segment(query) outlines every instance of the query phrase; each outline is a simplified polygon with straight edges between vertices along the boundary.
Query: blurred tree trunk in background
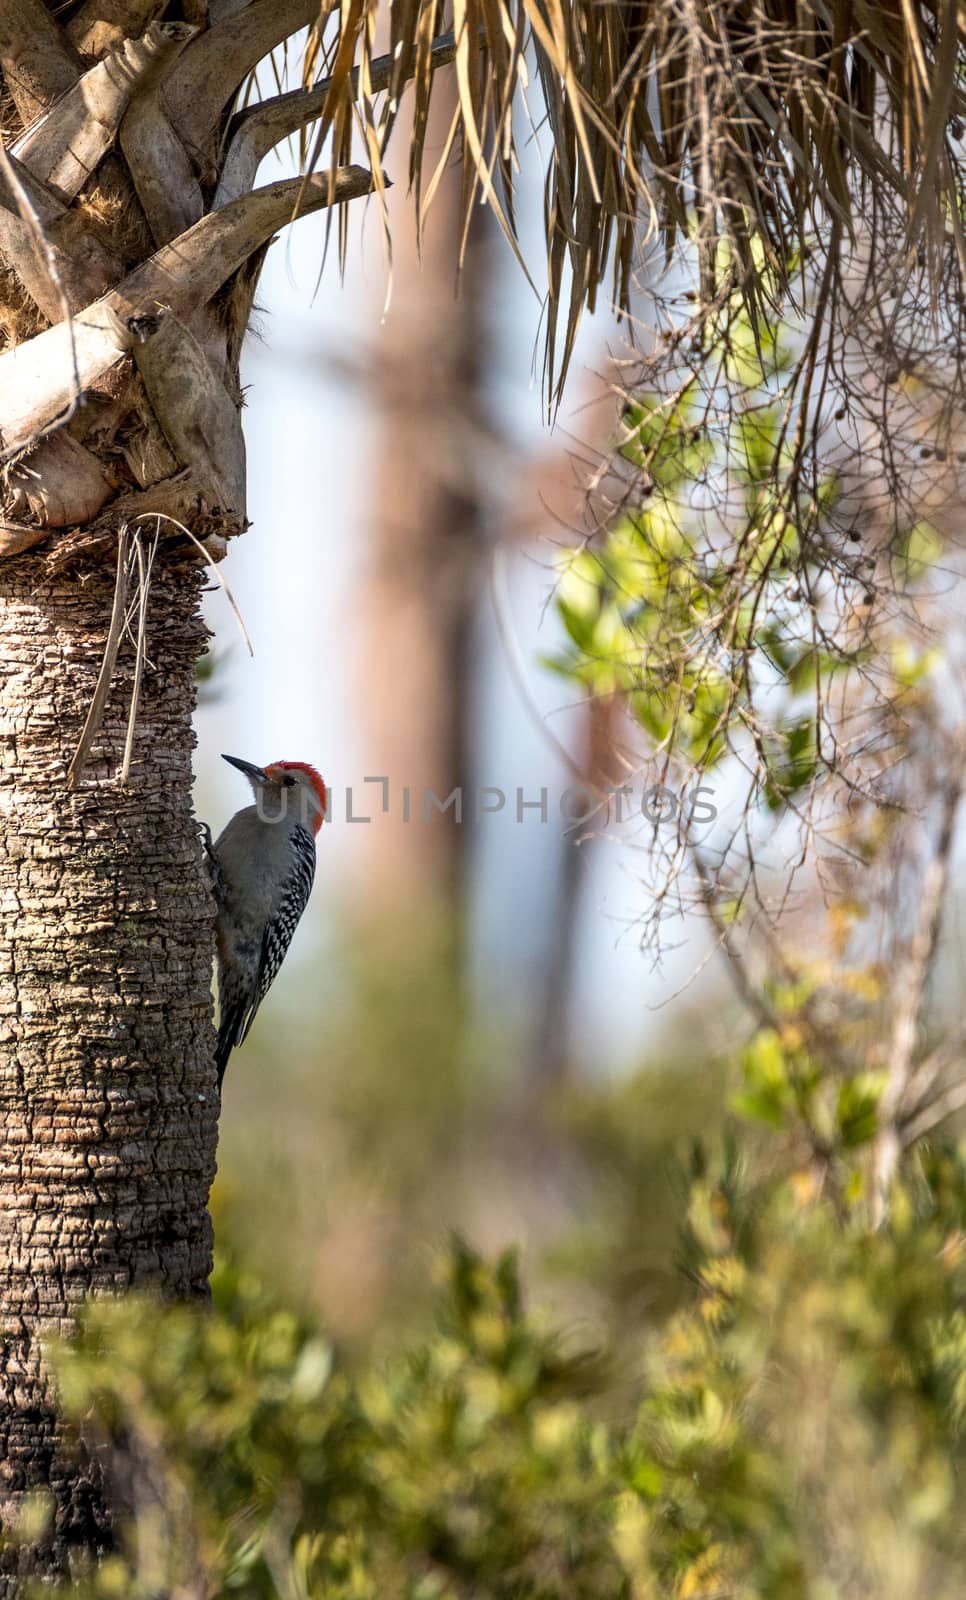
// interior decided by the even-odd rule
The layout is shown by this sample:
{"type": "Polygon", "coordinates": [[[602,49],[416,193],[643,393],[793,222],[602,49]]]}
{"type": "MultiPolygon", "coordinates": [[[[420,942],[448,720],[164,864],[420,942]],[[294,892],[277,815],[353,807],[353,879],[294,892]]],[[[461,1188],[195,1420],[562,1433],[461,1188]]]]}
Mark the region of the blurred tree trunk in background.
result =
{"type": "MultiPolygon", "coordinates": [[[[489,292],[496,271],[491,214],[477,209],[471,222],[458,298],[456,268],[462,234],[459,172],[455,166],[445,176],[428,217],[419,253],[411,211],[394,220],[392,299],[372,368],[371,401],[380,432],[372,499],[372,543],[361,649],[364,771],[389,778],[389,814],[375,827],[367,856],[367,901],[376,909],[421,908],[445,918],[457,947],[462,943],[474,760],[470,731],[477,665],[474,652],[476,618],[487,580],[487,529],[492,503],[486,487],[499,446],[486,419],[491,327],[489,292]],[[424,809],[427,786],[442,800],[458,785],[463,790],[463,820],[424,809]],[[403,789],[410,789],[409,822],[403,820],[403,789]]],[[[430,119],[429,148],[440,145],[456,100],[439,90],[430,119]]],[[[382,798],[373,785],[367,810],[375,815],[382,798]]]]}
{"type": "MultiPolygon", "coordinates": [[[[607,825],[609,817],[607,801],[598,801],[598,811],[565,827],[560,847],[555,906],[548,923],[548,943],[540,993],[536,998],[530,1057],[531,1093],[538,1105],[545,1093],[564,1082],[572,1067],[571,1003],[578,972],[581,904],[597,849],[597,836],[607,825]]],[[[619,783],[614,761],[614,729],[618,714],[615,700],[588,698],[581,711],[577,760],[586,790],[579,808],[581,814],[590,810],[595,794],[619,783]]]]}
{"type": "MultiPolygon", "coordinates": [[[[371,376],[371,403],[380,423],[379,464],[373,494],[372,539],[362,646],[365,773],[389,778],[389,816],[379,816],[367,852],[366,903],[393,916],[423,908],[443,913],[461,954],[468,906],[474,795],[486,731],[472,718],[473,703],[493,663],[479,659],[473,645],[480,607],[489,603],[489,563],[493,540],[509,549],[531,547],[552,578],[549,532],[567,541],[582,520],[585,470],[609,439],[616,407],[609,384],[592,377],[579,413],[590,439],[573,461],[574,442],[566,430],[534,461],[517,439],[499,434],[488,415],[498,343],[493,291],[499,280],[501,239],[489,211],[476,211],[470,225],[458,298],[455,266],[462,237],[460,173],[455,164],[439,188],[418,253],[413,219],[408,212],[394,222],[393,295],[371,376]],[[457,785],[463,791],[463,820],[423,812],[426,785],[442,799],[457,785]],[[410,788],[409,821],[403,821],[403,789],[410,788]]],[[[548,871],[553,917],[527,928],[528,941],[537,943],[540,975],[525,1024],[532,1034],[529,1062],[536,1098],[568,1072],[569,995],[578,943],[579,888],[591,849],[580,828],[566,833],[548,871]]],[[[590,788],[607,780],[612,719],[608,707],[592,704],[582,711],[578,763],[590,788]]],[[[438,90],[434,114],[439,145],[456,102],[438,90]]],[[[381,792],[371,785],[365,811],[377,817],[381,792]]],[[[515,923],[506,937],[520,936],[515,923]]]]}

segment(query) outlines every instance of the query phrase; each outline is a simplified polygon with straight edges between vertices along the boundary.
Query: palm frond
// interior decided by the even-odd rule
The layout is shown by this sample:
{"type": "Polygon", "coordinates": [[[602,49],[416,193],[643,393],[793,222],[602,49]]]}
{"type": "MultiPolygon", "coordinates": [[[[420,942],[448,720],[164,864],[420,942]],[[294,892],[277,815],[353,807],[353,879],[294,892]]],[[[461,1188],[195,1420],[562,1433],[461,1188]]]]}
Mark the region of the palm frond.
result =
{"type": "Polygon", "coordinates": [[[425,143],[430,104],[442,81],[432,69],[433,44],[450,20],[455,38],[455,108],[448,148],[457,143],[473,174],[462,195],[465,208],[488,202],[517,251],[513,202],[514,133],[528,61],[535,63],[543,104],[530,110],[550,128],[546,189],[548,329],[547,370],[551,391],[558,394],[583,308],[592,306],[606,283],[617,311],[629,310],[634,267],[647,240],[659,233],[669,258],[683,239],[698,252],[702,300],[713,304],[722,262],[735,272],[753,315],[761,310],[758,264],[764,260],[780,290],[792,277],[815,233],[824,233],[836,282],[866,220],[870,194],[903,217],[906,250],[924,249],[938,278],[956,198],[959,162],[949,131],[963,111],[964,31],[955,0],[648,0],[636,5],[601,5],[595,0],[453,0],[451,19],[438,0],[344,0],[338,11],[325,7],[306,57],[307,82],[324,63],[330,85],[308,164],[317,165],[330,132],[333,162],[346,163],[360,134],[381,195],[381,169],[404,85],[414,100],[409,173],[421,216],[437,185],[425,143]],[[368,88],[382,82],[376,47],[389,31],[393,67],[385,104],[377,114],[368,88]]]}

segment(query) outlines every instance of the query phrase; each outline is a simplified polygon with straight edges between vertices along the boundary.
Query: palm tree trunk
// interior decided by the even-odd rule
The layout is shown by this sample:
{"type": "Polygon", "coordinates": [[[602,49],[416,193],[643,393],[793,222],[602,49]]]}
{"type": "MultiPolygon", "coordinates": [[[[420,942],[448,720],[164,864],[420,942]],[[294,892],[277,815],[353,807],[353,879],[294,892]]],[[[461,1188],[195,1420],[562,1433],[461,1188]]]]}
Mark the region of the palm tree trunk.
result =
{"type": "Polygon", "coordinates": [[[53,1495],[54,1518],[45,1566],[60,1568],[69,1545],[103,1546],[109,1536],[93,1463],[79,1464],[63,1453],[44,1369],[42,1339],[69,1330],[77,1306],[88,1294],[149,1285],[176,1296],[205,1296],[212,1232],[205,1204],[213,1175],[217,1128],[210,985],[213,907],[190,804],[194,666],[206,636],[198,610],[198,561],[165,559],[162,547],[149,597],[147,657],[130,781],[122,787],[117,775],[125,737],[134,651],[122,649],[101,728],[78,791],[68,792],[67,772],[94,689],[111,615],[114,573],[103,567],[49,576],[37,555],[0,561],[0,908],[0,1090],[3,1124],[0,1170],[0,1451],[4,1520],[8,1527],[25,1490],[41,1485],[53,1495]]]}

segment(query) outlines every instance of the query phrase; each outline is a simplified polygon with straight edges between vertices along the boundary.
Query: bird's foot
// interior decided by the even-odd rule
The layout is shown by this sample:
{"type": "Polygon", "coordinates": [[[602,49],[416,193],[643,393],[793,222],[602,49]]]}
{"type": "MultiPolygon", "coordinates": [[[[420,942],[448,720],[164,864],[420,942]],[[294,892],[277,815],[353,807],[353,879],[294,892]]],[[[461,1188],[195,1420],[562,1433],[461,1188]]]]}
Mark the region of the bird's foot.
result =
{"type": "Polygon", "coordinates": [[[210,826],[205,822],[198,822],[197,826],[201,837],[203,849],[216,898],[221,902],[223,882],[219,860],[215,851],[210,826]]]}

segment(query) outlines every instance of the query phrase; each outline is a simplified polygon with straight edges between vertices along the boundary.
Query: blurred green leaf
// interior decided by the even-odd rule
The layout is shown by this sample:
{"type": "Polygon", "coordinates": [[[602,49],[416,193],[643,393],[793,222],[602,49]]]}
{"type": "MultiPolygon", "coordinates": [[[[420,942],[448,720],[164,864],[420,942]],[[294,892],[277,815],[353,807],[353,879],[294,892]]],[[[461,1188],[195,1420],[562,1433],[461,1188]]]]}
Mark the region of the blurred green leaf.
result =
{"type": "Polygon", "coordinates": [[[884,1074],[864,1073],[843,1080],[839,1087],[836,1111],[836,1120],[840,1137],[844,1146],[850,1150],[872,1141],[878,1129],[878,1107],[885,1084],[884,1074]]]}

